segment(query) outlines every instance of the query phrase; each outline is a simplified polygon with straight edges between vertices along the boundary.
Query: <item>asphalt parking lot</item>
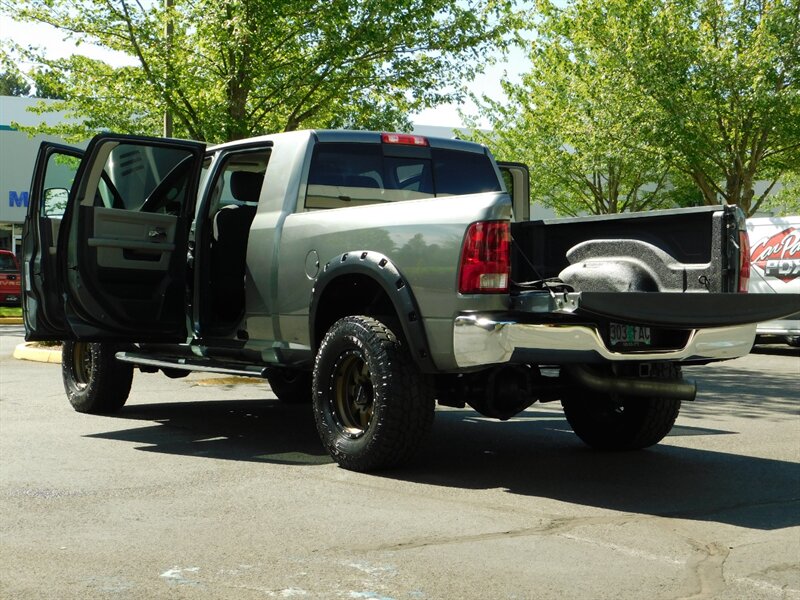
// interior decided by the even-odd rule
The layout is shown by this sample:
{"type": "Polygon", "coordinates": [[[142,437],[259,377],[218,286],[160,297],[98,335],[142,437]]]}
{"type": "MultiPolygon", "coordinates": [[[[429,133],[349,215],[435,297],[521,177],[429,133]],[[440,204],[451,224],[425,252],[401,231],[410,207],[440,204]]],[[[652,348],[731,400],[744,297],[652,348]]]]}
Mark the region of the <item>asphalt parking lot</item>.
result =
{"type": "Polygon", "coordinates": [[[685,406],[671,435],[656,448],[634,453],[596,453],[584,447],[569,429],[558,404],[534,405],[522,417],[506,422],[489,421],[469,410],[439,409],[431,439],[414,466],[377,475],[352,474],[333,465],[318,442],[309,407],[281,405],[262,382],[198,374],[182,380],[137,373],[128,405],[115,417],[75,414],[62,393],[59,365],[14,360],[10,354],[21,340],[19,327],[0,327],[0,598],[279,598],[426,599],[563,598],[612,599],[800,598],[800,353],[785,347],[765,347],[745,358],[686,371],[701,386],[698,401],[685,406]]]}

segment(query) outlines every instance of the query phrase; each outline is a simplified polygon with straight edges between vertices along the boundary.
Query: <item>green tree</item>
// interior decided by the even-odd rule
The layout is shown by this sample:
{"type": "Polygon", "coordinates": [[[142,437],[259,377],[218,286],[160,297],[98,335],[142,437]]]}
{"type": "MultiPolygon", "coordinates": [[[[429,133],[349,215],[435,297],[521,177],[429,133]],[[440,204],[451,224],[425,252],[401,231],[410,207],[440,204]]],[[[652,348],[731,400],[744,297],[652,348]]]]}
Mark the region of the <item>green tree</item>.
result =
{"type": "Polygon", "coordinates": [[[645,97],[655,105],[652,121],[656,143],[674,151],[678,167],[696,183],[708,205],[722,201],[740,206],[749,216],[757,211],[781,177],[800,168],[800,95],[797,88],[800,71],[800,6],[796,0],[742,0],[734,3],[721,0],[689,0],[675,1],[637,0],[637,7],[620,0],[577,2],[576,18],[601,34],[594,37],[616,69],[630,74],[645,97]],[[756,197],[754,189],[757,180],[770,181],[764,192],[756,197]],[[608,25],[598,27],[601,17],[608,25]]]}
{"type": "Polygon", "coordinates": [[[30,92],[30,86],[17,68],[7,60],[0,60],[0,68],[4,69],[0,73],[0,96],[27,96],[30,92]]]}
{"type": "Polygon", "coordinates": [[[544,13],[554,15],[563,26],[561,34],[566,43],[590,49],[589,58],[599,66],[598,79],[608,79],[632,86],[623,90],[623,95],[639,96],[637,113],[646,129],[650,128],[649,144],[659,149],[700,191],[706,204],[722,202],[738,205],[750,216],[765,203],[776,181],[800,169],[800,95],[797,88],[800,71],[800,6],[796,0],[572,0],[563,11],[544,3],[544,13]],[[762,193],[755,195],[756,181],[769,182],[762,193]]]}
{"type": "Polygon", "coordinates": [[[40,98],[65,100],[66,96],[65,85],[58,72],[48,69],[38,68],[31,71],[29,75],[33,82],[35,87],[35,97],[40,98]]]}
{"type": "Polygon", "coordinates": [[[91,43],[129,56],[130,65],[118,67],[76,54],[62,60],[50,60],[40,50],[15,47],[15,52],[29,62],[56,73],[64,99],[41,110],[66,110],[79,122],[58,127],[50,132],[82,137],[101,128],[130,133],[159,134],[165,111],[173,116],[176,136],[211,141],[224,141],[262,133],[310,127],[391,127],[407,125],[407,112],[460,98],[463,93],[462,84],[483,67],[482,56],[492,47],[501,46],[515,24],[512,0],[286,0],[277,3],[260,0],[172,0],[165,3],[142,3],[129,0],[0,0],[0,10],[16,19],[50,24],[80,43],[91,43]]]}
{"type": "MultiPolygon", "coordinates": [[[[542,176],[555,178],[554,191],[571,171],[582,196],[597,196],[591,186],[604,179],[613,180],[611,168],[596,169],[608,157],[623,165],[633,165],[634,182],[642,174],[656,185],[665,163],[677,170],[667,181],[691,180],[706,204],[725,202],[738,205],[750,216],[768,201],[776,181],[800,170],[800,94],[797,87],[800,62],[800,6],[796,0],[573,0],[565,4],[541,0],[532,55],[534,67],[521,86],[509,88],[513,106],[521,110],[520,114],[492,105],[483,108],[500,117],[495,126],[508,123],[517,134],[515,144],[544,162],[545,168],[561,172],[542,176]],[[762,193],[755,195],[756,181],[768,181],[762,193]],[[596,156],[599,147],[601,160],[580,158],[596,156]],[[577,175],[585,174],[585,186],[577,175]]],[[[676,196],[687,199],[682,189],[676,196]]]]}
{"type": "Polygon", "coordinates": [[[567,14],[543,4],[530,53],[531,69],[518,84],[505,82],[503,88],[508,100],[501,102],[485,97],[477,99],[481,116],[490,122],[490,132],[477,130],[476,120],[468,120],[473,127],[473,136],[489,145],[500,159],[526,162],[531,170],[531,197],[549,206],[559,213],[574,216],[582,213],[601,214],[650,209],[673,205],[672,188],[668,184],[668,155],[648,142],[649,132],[646,111],[627,74],[610,72],[594,55],[592,47],[573,31],[567,14]]]}
{"type": "Polygon", "coordinates": [[[781,216],[800,215],[800,172],[792,172],[781,178],[781,188],[769,198],[769,208],[772,213],[777,216],[781,216]]]}

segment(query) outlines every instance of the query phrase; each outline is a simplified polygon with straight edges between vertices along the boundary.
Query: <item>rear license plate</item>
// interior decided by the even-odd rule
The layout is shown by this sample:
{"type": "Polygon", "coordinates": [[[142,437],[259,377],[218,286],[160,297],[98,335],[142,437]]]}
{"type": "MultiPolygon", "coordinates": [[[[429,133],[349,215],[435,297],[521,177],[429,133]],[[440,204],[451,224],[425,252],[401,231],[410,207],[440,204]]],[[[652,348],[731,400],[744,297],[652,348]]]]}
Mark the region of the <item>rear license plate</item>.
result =
{"type": "Polygon", "coordinates": [[[641,326],[628,324],[610,323],[610,346],[634,347],[651,346],[651,328],[647,326],[641,326]]]}

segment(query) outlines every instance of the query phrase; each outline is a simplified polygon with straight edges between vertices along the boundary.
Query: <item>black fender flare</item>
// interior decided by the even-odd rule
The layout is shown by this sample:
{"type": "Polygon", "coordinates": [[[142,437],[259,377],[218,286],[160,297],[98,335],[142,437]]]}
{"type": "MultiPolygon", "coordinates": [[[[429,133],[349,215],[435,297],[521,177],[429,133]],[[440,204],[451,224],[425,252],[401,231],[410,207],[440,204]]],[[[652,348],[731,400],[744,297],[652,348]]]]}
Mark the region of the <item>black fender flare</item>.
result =
{"type": "Polygon", "coordinates": [[[378,252],[359,250],[343,253],[326,263],[314,283],[309,312],[309,330],[311,344],[315,354],[317,350],[315,325],[320,301],[327,286],[342,276],[353,275],[362,275],[370,278],[382,288],[391,301],[411,350],[411,355],[422,372],[427,373],[437,372],[431,357],[426,334],[418,306],[410,286],[399,270],[389,258],[378,252]]]}

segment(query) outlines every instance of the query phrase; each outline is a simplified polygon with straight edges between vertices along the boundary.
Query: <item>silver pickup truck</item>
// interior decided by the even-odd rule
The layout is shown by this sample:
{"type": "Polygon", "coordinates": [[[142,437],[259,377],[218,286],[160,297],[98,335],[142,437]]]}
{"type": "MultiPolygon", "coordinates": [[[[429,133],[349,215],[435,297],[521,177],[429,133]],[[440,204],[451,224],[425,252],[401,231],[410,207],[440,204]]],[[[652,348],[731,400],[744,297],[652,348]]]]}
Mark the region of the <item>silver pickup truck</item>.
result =
{"type": "Polygon", "coordinates": [[[415,453],[431,427],[436,404],[471,408],[491,418],[508,419],[536,402],[560,400],[570,425],[583,441],[600,449],[636,449],[656,444],[670,431],[682,402],[694,399],[695,385],[682,379],[680,367],[746,355],[753,343],[756,323],[796,311],[797,294],[755,299],[745,294],[749,270],[744,221],[735,207],[716,207],[546,222],[529,220],[528,175],[523,165],[498,165],[484,145],[404,134],[345,131],[300,131],[248,139],[209,148],[196,142],[106,134],[97,135],[84,150],[43,143],[35,169],[23,242],[24,316],[28,340],[63,340],[63,378],[69,401],[80,412],[109,413],[125,404],[135,369],[181,378],[194,370],[264,377],[282,402],[311,401],[322,444],[342,467],[365,471],[404,463],[415,453]]]}

